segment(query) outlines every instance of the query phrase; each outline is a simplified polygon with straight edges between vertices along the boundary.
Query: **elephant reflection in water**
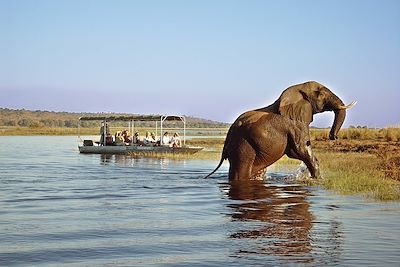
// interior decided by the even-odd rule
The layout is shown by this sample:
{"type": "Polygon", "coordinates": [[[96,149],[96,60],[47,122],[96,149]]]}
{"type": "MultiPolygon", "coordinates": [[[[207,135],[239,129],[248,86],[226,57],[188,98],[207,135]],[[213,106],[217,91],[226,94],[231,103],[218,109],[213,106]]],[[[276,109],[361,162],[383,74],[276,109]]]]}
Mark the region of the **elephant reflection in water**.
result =
{"type": "Polygon", "coordinates": [[[310,210],[311,206],[307,199],[310,195],[306,188],[289,184],[277,186],[266,184],[262,181],[241,181],[237,180],[221,185],[222,189],[233,202],[227,205],[230,210],[233,223],[239,226],[228,236],[233,239],[247,240],[250,242],[244,242],[243,246],[235,251],[239,256],[244,254],[251,255],[269,255],[289,258],[296,263],[313,263],[328,264],[335,263],[340,256],[342,243],[341,223],[335,220],[329,219],[321,224],[321,217],[318,225],[314,225],[315,218],[310,210]]]}
{"type": "MultiPolygon", "coordinates": [[[[230,181],[227,196],[233,200],[241,201],[227,206],[233,210],[231,217],[236,221],[262,222],[267,224],[258,229],[239,229],[234,233],[230,235],[230,238],[240,239],[249,238],[264,238],[267,243],[263,243],[253,251],[248,251],[248,253],[264,254],[270,254],[283,256],[308,254],[311,250],[310,231],[313,225],[314,218],[309,210],[310,205],[306,200],[308,192],[297,186],[274,187],[266,185],[261,181],[230,181]]],[[[242,252],[252,248],[239,249],[242,252]]]]}

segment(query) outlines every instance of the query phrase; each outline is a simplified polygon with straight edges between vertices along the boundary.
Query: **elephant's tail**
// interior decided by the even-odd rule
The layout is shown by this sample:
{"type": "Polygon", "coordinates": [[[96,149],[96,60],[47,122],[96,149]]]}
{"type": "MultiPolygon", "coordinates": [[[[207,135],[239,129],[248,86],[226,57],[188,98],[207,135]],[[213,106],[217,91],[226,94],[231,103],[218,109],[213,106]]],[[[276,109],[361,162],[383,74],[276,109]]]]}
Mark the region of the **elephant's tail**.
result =
{"type": "Polygon", "coordinates": [[[225,159],[229,158],[232,145],[230,144],[235,143],[235,139],[231,136],[234,136],[235,127],[232,125],[229,129],[224,144],[220,161],[218,165],[211,173],[204,177],[204,179],[208,178],[216,172],[220,167],[221,166],[225,159]]]}
{"type": "Polygon", "coordinates": [[[220,161],[218,165],[211,173],[204,177],[204,179],[208,178],[218,170],[222,164],[224,160],[228,158],[228,148],[231,146],[229,145],[231,140],[230,136],[231,136],[232,127],[230,127],[227,134],[227,138],[225,140],[220,161]]]}
{"type": "Polygon", "coordinates": [[[225,159],[222,153],[221,159],[218,165],[211,173],[204,177],[204,179],[207,179],[208,178],[217,171],[222,164],[225,159]]]}

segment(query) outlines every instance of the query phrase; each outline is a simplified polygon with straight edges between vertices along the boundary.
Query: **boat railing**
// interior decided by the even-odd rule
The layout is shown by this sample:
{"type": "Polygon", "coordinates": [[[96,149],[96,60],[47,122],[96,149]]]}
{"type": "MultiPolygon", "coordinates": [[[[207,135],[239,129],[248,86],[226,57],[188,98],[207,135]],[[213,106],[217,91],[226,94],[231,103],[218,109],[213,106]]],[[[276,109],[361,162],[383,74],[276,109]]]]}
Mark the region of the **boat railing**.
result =
{"type": "MultiPolygon", "coordinates": [[[[135,133],[135,122],[144,121],[155,121],[155,135],[157,136],[158,132],[158,128],[160,130],[160,134],[158,135],[160,138],[160,144],[163,145],[162,134],[164,129],[165,129],[163,125],[165,121],[181,121],[183,124],[183,135],[182,142],[185,147],[186,143],[186,120],[184,116],[178,115],[117,115],[101,115],[97,116],[88,116],[80,117],[78,123],[78,140],[81,144],[85,141],[81,138],[80,130],[82,121],[101,121],[101,129],[103,137],[107,136],[108,128],[108,123],[115,121],[124,121],[128,122],[128,128],[131,133],[135,133]],[[157,124],[160,123],[160,125],[157,124]]],[[[103,138],[103,144],[101,145],[106,145],[106,138],[103,138]]]]}

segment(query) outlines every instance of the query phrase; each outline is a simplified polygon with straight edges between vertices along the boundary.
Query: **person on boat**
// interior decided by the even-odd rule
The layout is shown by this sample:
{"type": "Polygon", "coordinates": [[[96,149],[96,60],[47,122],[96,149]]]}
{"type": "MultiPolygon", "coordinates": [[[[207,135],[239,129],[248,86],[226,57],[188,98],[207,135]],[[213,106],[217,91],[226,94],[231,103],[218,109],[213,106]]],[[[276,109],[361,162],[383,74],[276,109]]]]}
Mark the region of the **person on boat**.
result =
{"type": "Polygon", "coordinates": [[[113,136],[109,133],[108,132],[105,139],[105,145],[108,146],[112,146],[114,144],[113,140],[113,136]]]}
{"type": "Polygon", "coordinates": [[[115,145],[120,146],[126,145],[125,144],[124,139],[122,135],[122,132],[121,131],[117,131],[115,135],[115,145]]]}
{"type": "Polygon", "coordinates": [[[172,147],[179,147],[183,146],[181,144],[181,140],[179,134],[176,132],[175,132],[171,140],[172,147]]]}
{"type": "Polygon", "coordinates": [[[103,138],[109,134],[109,129],[108,124],[107,122],[104,126],[104,121],[101,125],[100,130],[100,145],[103,146],[105,144],[104,141],[105,138],[103,138]]]}
{"type": "Polygon", "coordinates": [[[145,145],[150,146],[154,145],[156,142],[156,141],[152,136],[150,133],[151,132],[146,132],[146,136],[143,141],[145,145]]]}
{"type": "Polygon", "coordinates": [[[132,142],[132,138],[131,140],[130,134],[128,130],[124,130],[123,132],[122,130],[122,136],[126,145],[130,145],[132,142]]]}
{"type": "Polygon", "coordinates": [[[165,146],[169,146],[171,145],[170,140],[170,138],[168,132],[165,132],[162,138],[162,145],[165,146]]]}
{"type": "Polygon", "coordinates": [[[139,133],[140,132],[135,132],[134,136],[133,137],[132,143],[138,145],[143,145],[143,141],[142,141],[140,136],[139,133]]]}

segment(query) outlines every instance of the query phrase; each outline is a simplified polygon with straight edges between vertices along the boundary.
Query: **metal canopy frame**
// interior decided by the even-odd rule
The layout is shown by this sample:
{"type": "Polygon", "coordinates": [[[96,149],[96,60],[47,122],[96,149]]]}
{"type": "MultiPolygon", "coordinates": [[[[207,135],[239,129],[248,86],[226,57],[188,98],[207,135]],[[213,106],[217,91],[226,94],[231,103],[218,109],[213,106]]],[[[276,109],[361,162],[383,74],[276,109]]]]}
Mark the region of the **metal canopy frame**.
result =
{"type": "Polygon", "coordinates": [[[186,122],[184,116],[176,116],[162,115],[160,119],[160,144],[163,145],[163,140],[162,136],[163,132],[163,122],[167,120],[167,121],[176,120],[178,119],[182,121],[184,126],[183,129],[183,143],[185,146],[186,132],[186,122]],[[171,118],[173,119],[170,119],[171,118]]]}
{"type": "Polygon", "coordinates": [[[109,122],[110,121],[159,121],[163,119],[164,117],[163,121],[167,120],[168,121],[179,121],[183,119],[184,121],[184,116],[170,115],[107,115],[100,115],[98,116],[84,116],[79,118],[80,121],[103,121],[105,120],[109,122]]]}
{"type": "MultiPolygon", "coordinates": [[[[156,136],[157,134],[157,122],[160,122],[160,143],[163,144],[162,136],[163,126],[164,121],[183,121],[183,144],[186,145],[186,121],[184,116],[174,115],[100,115],[98,116],[84,116],[79,118],[78,127],[78,137],[80,140],[80,121],[102,121],[104,126],[103,129],[103,135],[106,136],[106,126],[107,122],[116,121],[129,121],[129,129],[133,134],[134,130],[134,121],[152,121],[156,122],[156,136]]],[[[106,139],[105,137],[102,144],[105,145],[106,139]]]]}

